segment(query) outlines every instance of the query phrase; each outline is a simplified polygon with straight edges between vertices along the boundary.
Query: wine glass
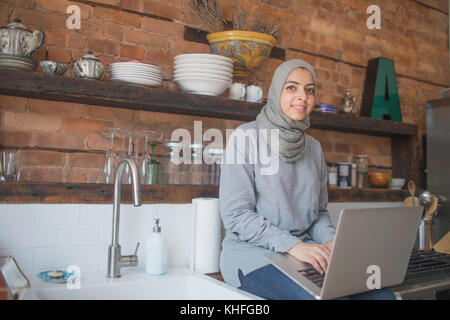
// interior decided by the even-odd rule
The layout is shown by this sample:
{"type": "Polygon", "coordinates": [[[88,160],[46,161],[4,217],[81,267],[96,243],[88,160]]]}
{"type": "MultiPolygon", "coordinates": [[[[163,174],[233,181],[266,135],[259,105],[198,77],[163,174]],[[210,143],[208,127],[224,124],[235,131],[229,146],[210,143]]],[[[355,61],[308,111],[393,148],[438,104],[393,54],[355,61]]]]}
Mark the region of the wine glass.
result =
{"type": "Polygon", "coordinates": [[[110,184],[114,183],[115,164],[117,156],[115,150],[115,146],[114,142],[120,134],[121,130],[117,128],[107,128],[106,130],[99,133],[104,138],[109,141],[109,146],[105,154],[105,163],[102,170],[97,178],[97,183],[103,183],[110,184]]]}

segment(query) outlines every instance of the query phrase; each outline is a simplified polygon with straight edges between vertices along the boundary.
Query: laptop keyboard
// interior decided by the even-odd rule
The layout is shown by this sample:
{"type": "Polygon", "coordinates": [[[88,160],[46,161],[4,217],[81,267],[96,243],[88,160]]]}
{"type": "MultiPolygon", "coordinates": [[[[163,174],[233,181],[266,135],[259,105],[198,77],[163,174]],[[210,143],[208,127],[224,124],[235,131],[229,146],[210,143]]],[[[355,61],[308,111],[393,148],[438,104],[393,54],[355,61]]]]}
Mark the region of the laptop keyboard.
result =
{"type": "Polygon", "coordinates": [[[322,288],[323,283],[325,276],[325,274],[322,274],[312,267],[308,267],[307,269],[298,270],[298,272],[305,276],[306,278],[314,283],[320,288],[322,288]]]}

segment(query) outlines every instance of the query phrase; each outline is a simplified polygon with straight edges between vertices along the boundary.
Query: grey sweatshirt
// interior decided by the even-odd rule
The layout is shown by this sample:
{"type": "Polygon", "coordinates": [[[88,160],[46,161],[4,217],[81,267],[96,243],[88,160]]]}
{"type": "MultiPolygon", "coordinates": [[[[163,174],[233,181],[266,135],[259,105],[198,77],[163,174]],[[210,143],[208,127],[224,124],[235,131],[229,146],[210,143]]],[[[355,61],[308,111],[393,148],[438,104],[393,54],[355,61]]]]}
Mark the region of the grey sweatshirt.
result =
{"type": "Polygon", "coordinates": [[[266,252],[285,252],[301,241],[312,243],[326,243],[334,238],[335,230],[331,224],[327,208],[328,201],[327,184],[327,169],[320,144],[316,139],[307,134],[307,150],[304,158],[292,163],[284,162],[277,154],[273,155],[278,158],[279,168],[276,174],[261,174],[263,168],[268,168],[261,161],[251,162],[252,154],[262,152],[254,149],[258,146],[265,148],[265,152],[272,157],[271,150],[266,141],[256,144],[248,143],[244,149],[235,137],[243,133],[238,129],[258,132],[256,121],[240,125],[228,139],[228,143],[222,159],[220,179],[219,199],[220,211],[226,233],[222,245],[220,260],[220,268],[224,280],[232,286],[239,287],[238,269],[241,269],[244,275],[270,263],[263,257],[266,252]],[[225,160],[228,153],[245,158],[245,163],[231,163],[225,160]]]}

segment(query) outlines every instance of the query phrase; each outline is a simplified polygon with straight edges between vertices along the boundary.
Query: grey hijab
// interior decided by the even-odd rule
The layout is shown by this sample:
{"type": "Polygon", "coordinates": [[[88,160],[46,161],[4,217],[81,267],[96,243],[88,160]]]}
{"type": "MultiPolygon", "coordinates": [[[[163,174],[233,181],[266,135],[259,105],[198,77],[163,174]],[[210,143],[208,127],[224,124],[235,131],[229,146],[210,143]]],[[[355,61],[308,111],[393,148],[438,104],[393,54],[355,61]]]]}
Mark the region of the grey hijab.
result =
{"type": "MultiPolygon", "coordinates": [[[[258,115],[256,119],[259,129],[267,129],[269,133],[267,137],[270,137],[270,129],[279,129],[279,156],[286,162],[294,162],[304,157],[306,150],[306,137],[304,131],[310,127],[310,120],[309,115],[302,121],[293,120],[286,116],[281,109],[280,100],[282,90],[287,77],[295,68],[304,68],[310,72],[316,86],[316,75],[311,65],[304,61],[299,59],[293,59],[283,63],[278,67],[274,73],[269,90],[267,103],[258,115]]],[[[273,145],[269,142],[273,151],[274,151],[273,145]]]]}

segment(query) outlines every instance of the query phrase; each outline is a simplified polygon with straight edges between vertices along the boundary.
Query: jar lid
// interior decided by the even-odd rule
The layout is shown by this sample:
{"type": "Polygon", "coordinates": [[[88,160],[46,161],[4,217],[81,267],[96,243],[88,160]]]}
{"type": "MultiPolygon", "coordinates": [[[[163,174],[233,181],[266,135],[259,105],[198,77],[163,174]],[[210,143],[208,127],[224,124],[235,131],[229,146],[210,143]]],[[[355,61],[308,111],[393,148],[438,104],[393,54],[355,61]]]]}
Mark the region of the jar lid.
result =
{"type": "Polygon", "coordinates": [[[332,162],[326,164],[331,167],[335,167],[338,165],[335,163],[330,163],[332,162]]]}

